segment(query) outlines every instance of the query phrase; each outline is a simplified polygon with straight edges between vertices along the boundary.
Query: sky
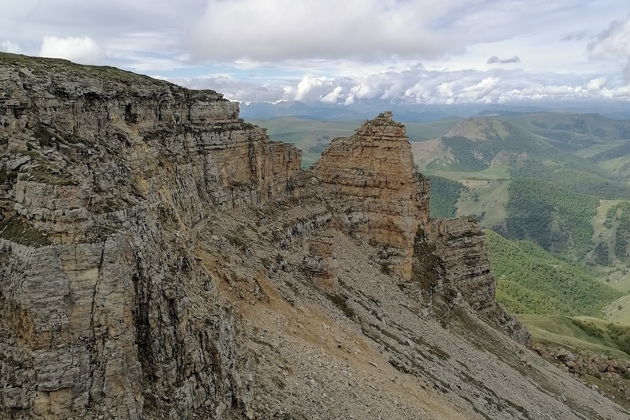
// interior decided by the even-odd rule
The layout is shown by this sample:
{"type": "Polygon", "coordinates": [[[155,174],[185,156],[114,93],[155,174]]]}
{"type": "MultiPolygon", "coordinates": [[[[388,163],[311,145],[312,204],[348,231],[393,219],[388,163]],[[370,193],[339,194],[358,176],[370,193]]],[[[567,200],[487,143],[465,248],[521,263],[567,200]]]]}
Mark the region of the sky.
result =
{"type": "Polygon", "coordinates": [[[198,89],[215,89],[231,99],[249,103],[299,101],[346,106],[370,100],[415,104],[514,104],[550,101],[630,101],[630,0],[197,0],[0,0],[0,51],[66,59],[85,64],[112,65],[198,89]]]}

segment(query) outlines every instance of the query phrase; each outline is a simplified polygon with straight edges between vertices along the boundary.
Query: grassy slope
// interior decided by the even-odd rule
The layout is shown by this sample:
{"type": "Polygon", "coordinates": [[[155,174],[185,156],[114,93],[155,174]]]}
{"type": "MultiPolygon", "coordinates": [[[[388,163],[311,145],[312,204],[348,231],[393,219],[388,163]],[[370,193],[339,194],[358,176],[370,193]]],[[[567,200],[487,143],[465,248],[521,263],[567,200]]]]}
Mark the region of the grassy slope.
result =
{"type": "Polygon", "coordinates": [[[628,156],[623,156],[599,162],[599,166],[616,176],[622,178],[630,178],[630,155],[628,156]]]}
{"type": "Polygon", "coordinates": [[[507,215],[505,211],[509,197],[508,193],[509,181],[497,180],[499,181],[479,181],[471,180],[463,183],[469,188],[467,193],[461,195],[457,205],[457,216],[475,215],[480,220],[483,227],[490,228],[495,228],[503,225],[507,215]]]}
{"type": "Polygon", "coordinates": [[[555,257],[541,248],[527,241],[510,241],[491,231],[487,231],[487,242],[493,271],[498,278],[497,299],[513,313],[517,313],[519,318],[530,330],[534,342],[558,345],[572,349],[583,350],[619,357],[630,358],[630,326],[628,314],[621,311],[615,312],[615,316],[606,315],[611,321],[583,315],[586,314],[602,316],[602,309],[607,312],[621,307],[630,306],[630,299],[626,296],[611,304],[605,305],[620,295],[620,292],[598,282],[594,275],[555,257]]]}
{"type": "Polygon", "coordinates": [[[487,245],[493,272],[498,279],[497,297],[510,311],[518,313],[576,315],[586,315],[603,316],[602,308],[614,300],[620,297],[621,293],[599,282],[593,274],[573,264],[569,263],[554,256],[540,247],[528,241],[511,241],[492,231],[486,231],[487,245]]]}
{"type": "Polygon", "coordinates": [[[618,325],[595,318],[585,317],[570,317],[559,315],[546,315],[527,314],[517,316],[527,326],[532,336],[533,341],[562,346],[577,350],[586,350],[601,354],[630,359],[630,328],[618,325]]]}
{"type": "MultiPolygon", "coordinates": [[[[424,165],[431,173],[459,181],[470,189],[461,195],[457,203],[458,215],[473,214],[481,216],[484,227],[504,226],[514,237],[533,237],[548,248],[574,258],[587,255],[594,258],[600,241],[614,260],[616,249],[624,248],[616,245],[618,226],[625,226],[625,209],[620,208],[615,214],[609,209],[618,207],[620,200],[605,201],[600,198],[627,198],[629,191],[627,182],[615,178],[625,175],[627,156],[614,157],[624,142],[614,140],[616,127],[599,136],[593,133],[607,123],[597,118],[587,123],[583,133],[572,134],[573,118],[563,117],[556,121],[553,116],[546,121],[547,128],[533,131],[542,138],[546,134],[559,135],[557,141],[548,141],[554,148],[552,153],[536,154],[537,143],[529,152],[526,161],[515,161],[507,168],[498,166],[509,173],[501,179],[479,181],[496,167],[494,162],[485,167],[484,163],[471,161],[471,156],[484,156],[484,150],[477,152],[460,144],[449,150],[457,156],[445,162],[446,151],[442,151],[441,160],[424,165]],[[586,146],[588,152],[572,154],[586,146]],[[586,160],[598,157],[598,163],[586,160]],[[463,154],[464,159],[459,159],[457,153],[463,154]]],[[[598,329],[571,317],[580,314],[603,316],[602,309],[606,306],[606,318],[630,326],[630,296],[618,297],[620,293],[598,282],[597,274],[589,272],[552,255],[539,247],[524,241],[511,241],[489,232],[488,240],[494,272],[499,279],[497,298],[513,312],[523,314],[522,319],[532,332],[535,341],[545,341],[570,347],[590,350],[601,353],[627,357],[628,344],[612,338],[608,330],[621,328],[600,319],[589,319],[598,329]]],[[[619,275],[614,286],[630,285],[630,276],[619,275]]]]}

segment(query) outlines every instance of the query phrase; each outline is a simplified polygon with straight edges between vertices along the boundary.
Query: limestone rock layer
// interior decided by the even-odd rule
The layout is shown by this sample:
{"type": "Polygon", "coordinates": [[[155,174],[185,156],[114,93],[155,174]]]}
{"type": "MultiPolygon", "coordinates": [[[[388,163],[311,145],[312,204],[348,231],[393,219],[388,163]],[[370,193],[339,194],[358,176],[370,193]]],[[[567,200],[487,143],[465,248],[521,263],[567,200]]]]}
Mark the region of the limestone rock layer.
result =
{"type": "Polygon", "coordinates": [[[401,249],[403,259],[394,267],[395,272],[406,278],[411,276],[411,258],[414,239],[419,223],[426,223],[428,219],[428,187],[423,177],[417,173],[414,167],[410,144],[403,125],[392,120],[392,112],[386,112],[363,124],[352,137],[335,139],[312,169],[313,173],[327,186],[330,193],[338,195],[345,206],[344,213],[349,225],[356,221],[357,232],[368,238],[401,249]]]}

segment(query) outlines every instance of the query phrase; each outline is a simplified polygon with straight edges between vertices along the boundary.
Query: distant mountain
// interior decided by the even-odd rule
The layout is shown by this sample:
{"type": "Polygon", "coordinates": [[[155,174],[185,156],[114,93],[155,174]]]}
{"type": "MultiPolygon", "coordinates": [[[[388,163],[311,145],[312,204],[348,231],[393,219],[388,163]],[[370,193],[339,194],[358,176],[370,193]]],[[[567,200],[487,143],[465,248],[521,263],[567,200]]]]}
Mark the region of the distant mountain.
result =
{"type": "Polygon", "coordinates": [[[497,117],[524,116],[536,114],[573,115],[585,113],[597,113],[609,118],[622,119],[630,119],[630,111],[627,107],[614,102],[562,103],[499,104],[419,104],[379,99],[362,99],[348,105],[319,102],[286,101],[257,103],[241,103],[241,116],[247,119],[265,119],[290,116],[302,119],[321,120],[366,120],[385,110],[392,110],[398,120],[405,122],[430,122],[452,117],[463,118],[484,116],[497,117]]]}
{"type": "Polygon", "coordinates": [[[474,214],[481,219],[483,225],[496,230],[511,238],[532,240],[544,248],[563,256],[606,267],[613,266],[627,270],[630,252],[626,244],[626,225],[630,225],[630,208],[626,204],[630,199],[630,179],[625,178],[630,170],[630,121],[610,119],[596,114],[534,113],[463,119],[439,138],[413,144],[416,161],[424,173],[458,182],[463,186],[458,190],[442,182],[434,185],[434,196],[443,196],[454,208],[443,210],[459,215],[474,214]],[[457,199],[453,199],[453,191],[461,191],[457,199]]]}
{"type": "MultiPolygon", "coordinates": [[[[247,119],[269,119],[281,117],[293,117],[301,119],[334,121],[339,120],[359,121],[369,119],[383,110],[394,110],[397,118],[405,122],[430,122],[462,115],[462,110],[453,108],[447,111],[443,107],[431,106],[414,106],[377,102],[351,106],[317,103],[308,103],[297,101],[283,101],[275,103],[261,103],[241,104],[241,115],[247,119]]],[[[465,116],[469,112],[463,112],[465,116]]]]}

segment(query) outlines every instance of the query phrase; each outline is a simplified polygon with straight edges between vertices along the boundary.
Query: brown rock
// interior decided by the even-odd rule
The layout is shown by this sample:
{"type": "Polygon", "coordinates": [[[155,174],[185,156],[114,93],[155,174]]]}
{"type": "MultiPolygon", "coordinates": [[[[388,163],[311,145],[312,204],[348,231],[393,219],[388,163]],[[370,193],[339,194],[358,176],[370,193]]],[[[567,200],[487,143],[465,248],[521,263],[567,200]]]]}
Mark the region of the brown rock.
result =
{"type": "Polygon", "coordinates": [[[327,193],[339,198],[343,205],[342,214],[339,215],[344,227],[369,239],[400,249],[402,256],[401,260],[394,265],[394,272],[404,278],[411,277],[411,259],[414,238],[419,224],[428,220],[428,185],[414,168],[410,144],[403,125],[392,120],[392,112],[386,112],[363,124],[352,137],[335,139],[324,152],[320,160],[313,166],[312,171],[326,187],[327,193]]]}

